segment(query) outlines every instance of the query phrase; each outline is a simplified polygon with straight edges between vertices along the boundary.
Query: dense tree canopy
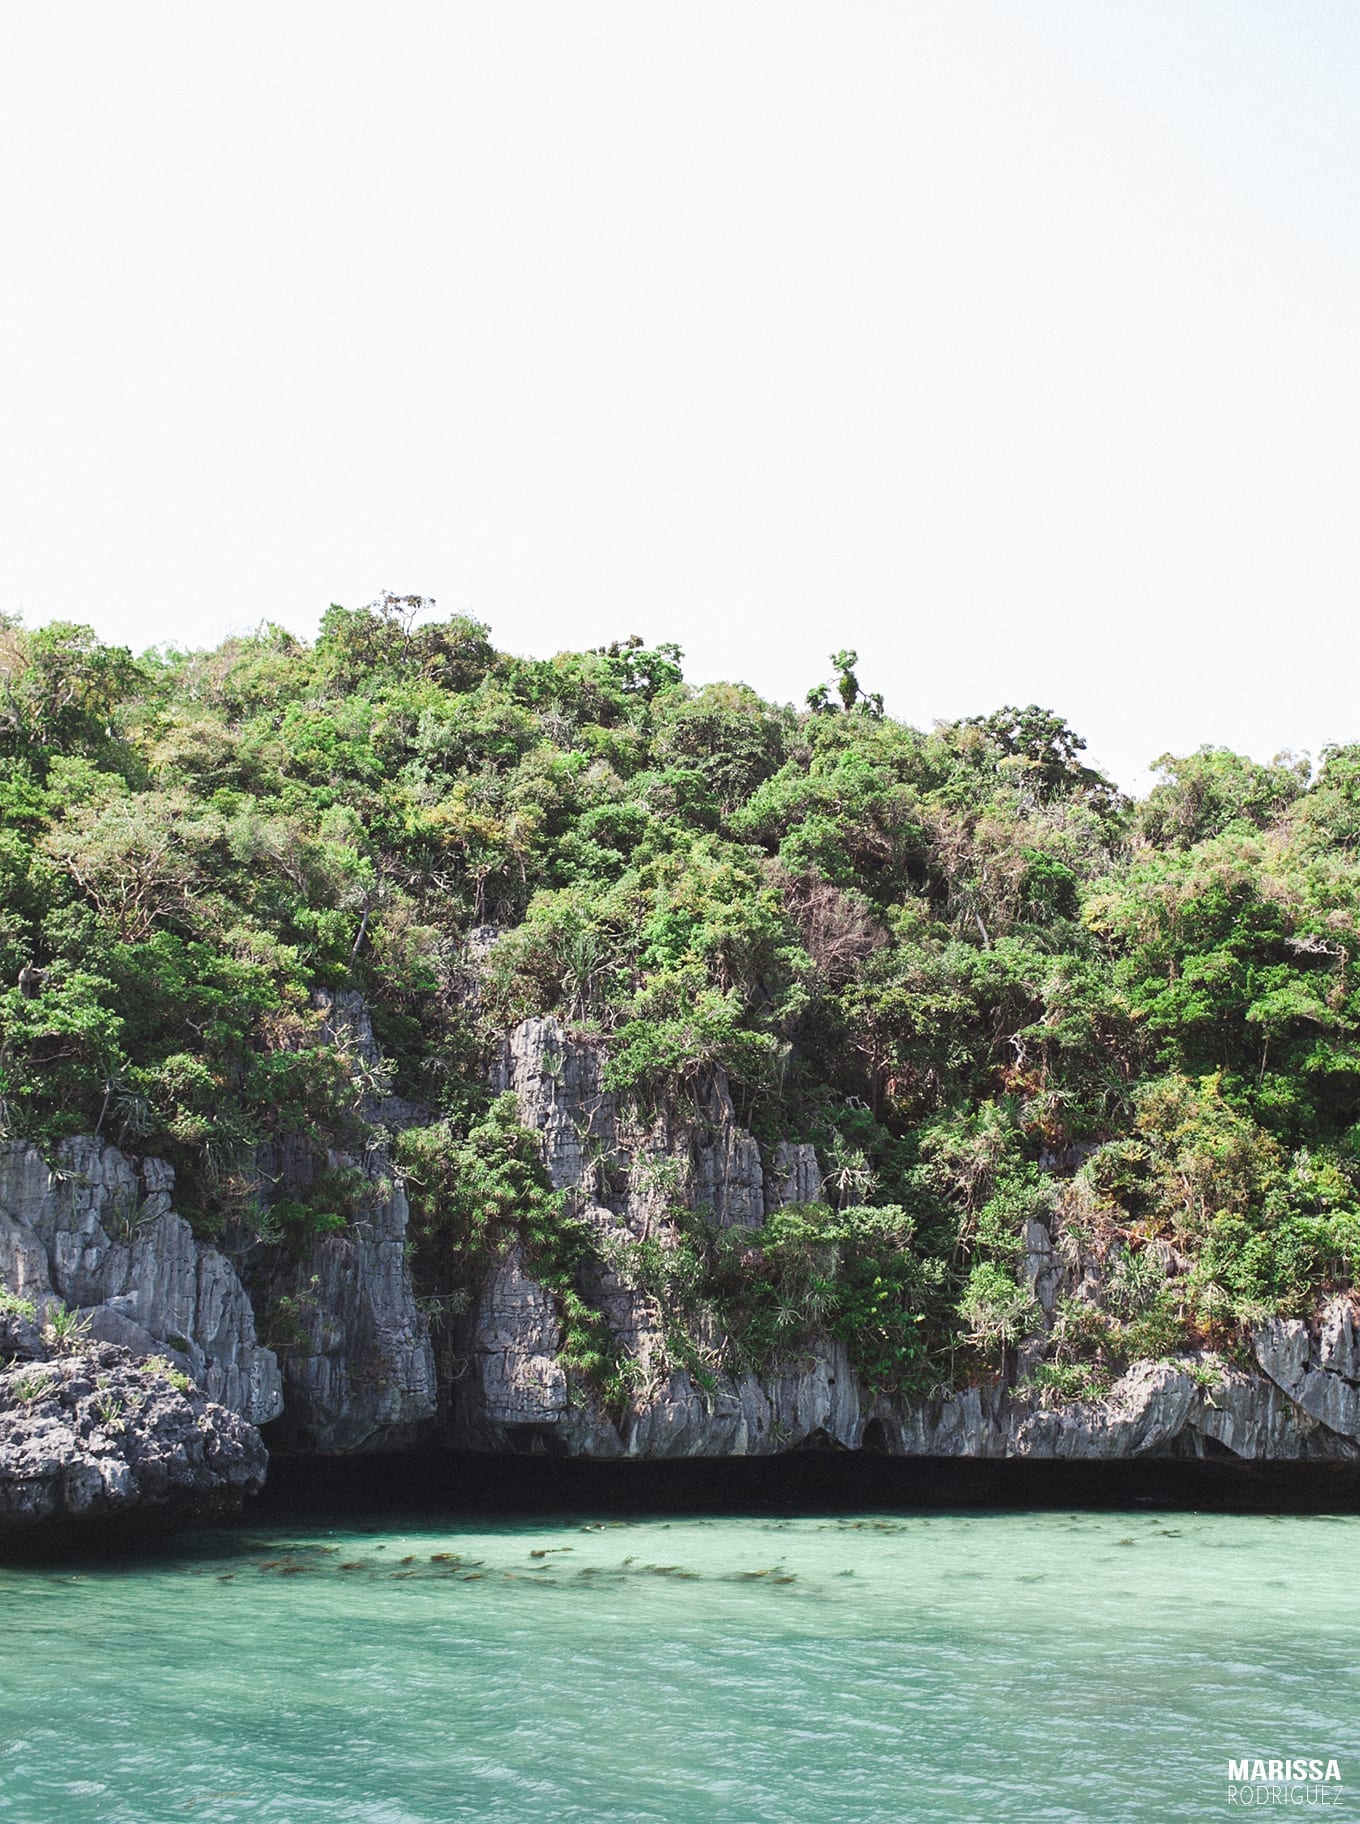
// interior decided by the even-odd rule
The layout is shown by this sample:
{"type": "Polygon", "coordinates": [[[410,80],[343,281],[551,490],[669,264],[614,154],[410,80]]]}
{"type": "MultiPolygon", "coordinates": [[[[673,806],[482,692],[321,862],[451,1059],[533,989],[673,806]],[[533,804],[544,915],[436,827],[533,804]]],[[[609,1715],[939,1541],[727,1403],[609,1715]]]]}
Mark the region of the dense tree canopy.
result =
{"type": "MultiPolygon", "coordinates": [[[[1156,1239],[1192,1259],[1198,1303],[1177,1321],[1214,1325],[1267,1309],[1301,1309],[1329,1281],[1349,1278],[1360,1221],[1360,749],[1329,749],[1317,774],[1289,757],[1265,767],[1215,748],[1161,762],[1161,783],[1136,806],[1082,760],[1084,744],[1056,715],[1031,704],[920,731],[888,718],[845,651],[802,710],[766,703],[743,684],[686,685],[677,648],[630,640],[538,661],[497,653],[482,625],[391,596],[363,610],[331,609],[313,646],[270,624],[211,651],[130,655],[79,627],[0,624],[0,1109],[6,1129],[45,1141],[82,1129],[174,1160],[197,1220],[250,1219],[254,1149],[285,1130],[341,1146],[354,1139],[355,1086],[322,1038],[314,991],[357,986],[367,997],[400,1089],[444,1124],[457,1155],[484,1161],[498,1131],[482,1087],[489,1037],[523,1015],[549,1013],[610,1041],[612,1084],[644,1099],[722,1066],[759,1140],[814,1138],[830,1173],[826,1205],[765,1238],[766,1293],[810,1288],[825,1257],[878,1261],[838,1321],[869,1327],[875,1291],[980,1347],[1011,1341],[1025,1316],[1014,1268],[1024,1219],[1061,1198],[1073,1224],[1121,1236],[1130,1256],[1156,1239]],[[468,995],[468,933],[491,924],[503,932],[468,995]]],[[[1130,1294],[1129,1325],[1153,1308],[1130,1294]]]]}

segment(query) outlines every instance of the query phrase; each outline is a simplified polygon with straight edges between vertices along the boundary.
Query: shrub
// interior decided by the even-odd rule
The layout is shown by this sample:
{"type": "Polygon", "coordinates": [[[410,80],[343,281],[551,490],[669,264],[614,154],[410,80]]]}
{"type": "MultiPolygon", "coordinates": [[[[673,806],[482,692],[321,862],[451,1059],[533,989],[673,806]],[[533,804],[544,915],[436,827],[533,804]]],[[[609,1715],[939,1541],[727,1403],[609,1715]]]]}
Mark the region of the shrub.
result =
{"type": "Polygon", "coordinates": [[[1040,1315],[1030,1288],[1017,1282],[1012,1275],[994,1261],[982,1261],[973,1266],[957,1308],[967,1328],[967,1339],[988,1355],[994,1355],[1017,1343],[1036,1326],[1040,1315]]]}

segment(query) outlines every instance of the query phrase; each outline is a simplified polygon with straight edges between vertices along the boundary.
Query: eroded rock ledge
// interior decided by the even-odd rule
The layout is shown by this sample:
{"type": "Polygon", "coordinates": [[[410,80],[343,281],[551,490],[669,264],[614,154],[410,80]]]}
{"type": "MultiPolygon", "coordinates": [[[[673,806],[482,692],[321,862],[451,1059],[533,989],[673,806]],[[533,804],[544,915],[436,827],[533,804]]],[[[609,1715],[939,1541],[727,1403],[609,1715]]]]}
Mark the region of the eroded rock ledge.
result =
{"type": "Polygon", "coordinates": [[[52,1307],[76,1311],[83,1331],[91,1340],[121,1345],[137,1356],[163,1355],[200,1385],[207,1396],[257,1426],[277,1417],[283,1408],[282,1380],[275,1353],[258,1342],[253,1305],[231,1261],[217,1248],[197,1242],[188,1223],[172,1209],[173,1171],[163,1160],[149,1158],[137,1163],[92,1136],[64,1141],[50,1164],[36,1148],[20,1141],[0,1150],[0,1284],[33,1307],[38,1324],[52,1307]]]}
{"type": "Polygon", "coordinates": [[[161,1530],[228,1517],[263,1486],[268,1457],[256,1427],[209,1399],[179,1372],[137,1361],[129,1350],[105,1343],[50,1360],[18,1363],[0,1371],[0,1543],[33,1537],[106,1539],[112,1534],[161,1530]]]}

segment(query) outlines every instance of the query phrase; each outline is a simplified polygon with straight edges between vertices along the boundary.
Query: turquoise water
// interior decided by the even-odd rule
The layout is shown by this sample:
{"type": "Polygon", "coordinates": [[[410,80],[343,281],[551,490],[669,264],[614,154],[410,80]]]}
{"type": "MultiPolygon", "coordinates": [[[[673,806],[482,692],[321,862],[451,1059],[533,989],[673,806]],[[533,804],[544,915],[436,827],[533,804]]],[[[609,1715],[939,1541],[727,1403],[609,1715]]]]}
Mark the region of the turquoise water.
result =
{"type": "Polygon", "coordinates": [[[1171,1820],[1243,1815],[1226,1801],[1228,1757],[1310,1755],[1340,1760],[1345,1796],[1324,1815],[1349,1816],[1360,1775],[1360,1518],[1173,1514],[1138,1511],[432,1524],[427,1516],[331,1530],[319,1525],[200,1535],[176,1556],[125,1565],[0,1570],[0,1818],[26,1824],[276,1821],[289,1824],[906,1824],[921,1820],[1171,1820]]]}

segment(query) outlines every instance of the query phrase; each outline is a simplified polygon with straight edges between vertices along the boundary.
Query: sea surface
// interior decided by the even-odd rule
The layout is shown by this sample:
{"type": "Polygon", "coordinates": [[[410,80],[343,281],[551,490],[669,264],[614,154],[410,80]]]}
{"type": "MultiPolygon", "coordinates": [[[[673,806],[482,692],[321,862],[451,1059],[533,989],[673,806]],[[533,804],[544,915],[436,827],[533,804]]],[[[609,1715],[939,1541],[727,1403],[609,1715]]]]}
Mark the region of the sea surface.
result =
{"type": "Polygon", "coordinates": [[[120,1563],[0,1569],[0,1819],[22,1824],[245,1824],[906,1824],[934,1820],[1194,1820],[1245,1815],[1227,1796],[1230,1756],[1336,1758],[1344,1784],[1328,1807],[1252,1807],[1275,1817],[1360,1815],[1360,1517],[1137,1512],[995,1512],[454,1522],[407,1515],[188,1535],[171,1554],[120,1563]]]}

